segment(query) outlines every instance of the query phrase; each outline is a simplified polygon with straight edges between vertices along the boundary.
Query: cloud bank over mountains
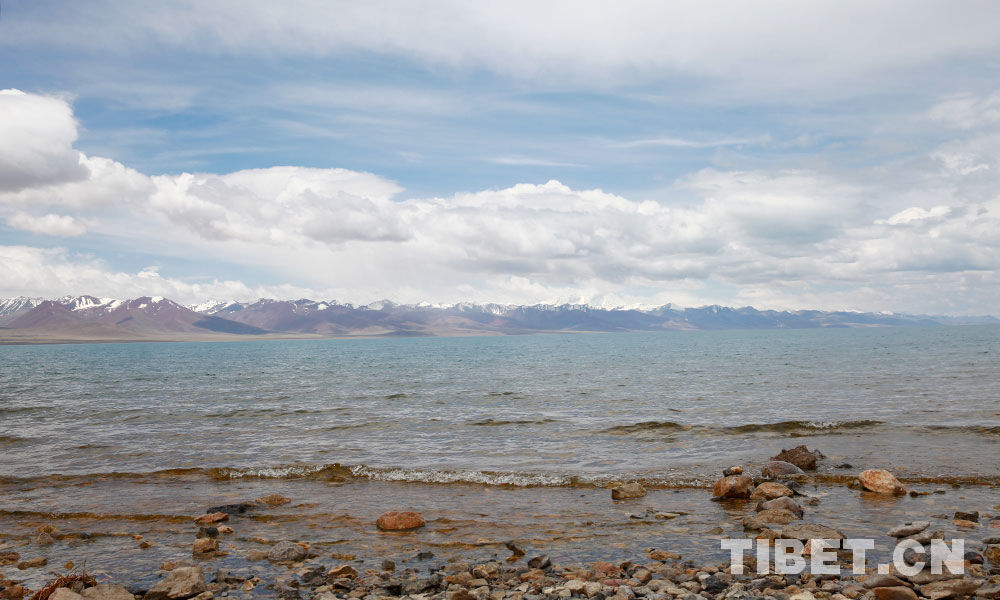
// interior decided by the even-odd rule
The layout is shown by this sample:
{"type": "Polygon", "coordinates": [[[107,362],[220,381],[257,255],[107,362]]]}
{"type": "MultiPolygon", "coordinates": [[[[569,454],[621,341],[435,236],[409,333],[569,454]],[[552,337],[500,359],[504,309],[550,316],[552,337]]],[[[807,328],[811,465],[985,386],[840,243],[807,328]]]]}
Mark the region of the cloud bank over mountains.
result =
{"type": "Polygon", "coordinates": [[[1000,134],[997,127],[997,96],[952,98],[927,108],[926,120],[950,129],[952,138],[926,155],[853,169],[701,169],[672,182],[672,202],[629,198],[595,189],[572,189],[556,180],[428,198],[411,197],[396,183],[376,174],[348,170],[283,166],[226,173],[145,174],[108,158],[84,155],[73,147],[79,127],[68,99],[7,89],[0,93],[0,217],[10,231],[25,232],[33,242],[0,246],[0,295],[54,296],[82,292],[118,297],[155,294],[193,303],[207,298],[330,297],[357,303],[384,297],[403,302],[585,302],[603,306],[714,303],[774,308],[881,309],[945,314],[991,312],[1000,289],[1000,134]],[[156,256],[239,266],[235,271],[256,272],[268,283],[253,285],[226,276],[197,280],[159,274],[156,256]],[[98,254],[66,248],[71,239],[111,250],[144,253],[152,265],[130,271],[111,269],[98,254]]]}

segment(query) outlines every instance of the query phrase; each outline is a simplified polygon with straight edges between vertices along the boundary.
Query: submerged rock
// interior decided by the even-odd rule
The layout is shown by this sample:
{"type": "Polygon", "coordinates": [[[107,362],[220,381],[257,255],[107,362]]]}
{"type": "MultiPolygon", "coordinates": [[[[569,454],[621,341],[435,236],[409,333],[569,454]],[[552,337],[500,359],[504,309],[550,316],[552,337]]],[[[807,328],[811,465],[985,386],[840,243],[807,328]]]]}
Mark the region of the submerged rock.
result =
{"type": "Polygon", "coordinates": [[[780,461],[790,463],[803,470],[814,470],[818,459],[823,458],[823,454],[818,451],[809,451],[805,445],[800,445],[788,450],[783,449],[780,453],[770,459],[773,461],[780,461]]]}
{"type": "Polygon", "coordinates": [[[282,541],[271,548],[267,555],[268,560],[275,562],[292,562],[302,560],[306,557],[307,553],[305,549],[298,544],[288,541],[282,541]]]}
{"type": "Polygon", "coordinates": [[[207,525],[227,521],[229,518],[229,513],[221,512],[214,512],[205,514],[195,518],[194,522],[199,525],[207,525]]]}
{"type": "Polygon", "coordinates": [[[907,493],[908,489],[892,475],[889,471],[882,469],[870,469],[859,474],[858,478],[861,485],[864,489],[877,493],[889,495],[899,495],[907,493]]]}
{"type": "Polygon", "coordinates": [[[255,500],[256,503],[269,506],[277,506],[292,502],[291,499],[278,494],[271,494],[269,495],[260,497],[255,500]]]}
{"type": "Polygon", "coordinates": [[[219,548],[218,542],[214,539],[206,537],[196,539],[193,545],[192,552],[194,554],[204,554],[217,551],[219,548]]]}
{"type": "Polygon", "coordinates": [[[813,523],[802,523],[786,525],[781,529],[781,537],[787,539],[811,540],[814,539],[844,539],[845,535],[837,530],[821,524],[813,523]]]}
{"type": "Polygon", "coordinates": [[[789,497],[783,496],[775,499],[758,503],[756,507],[757,512],[771,510],[784,510],[793,513],[800,519],[805,511],[793,500],[789,497]]]}
{"type": "Polygon", "coordinates": [[[743,522],[743,526],[753,529],[763,529],[768,523],[784,525],[800,519],[800,515],[785,509],[779,508],[764,510],[746,518],[743,522]]]}
{"type": "Polygon", "coordinates": [[[647,493],[645,488],[638,483],[630,483],[612,488],[611,493],[613,499],[630,499],[643,497],[647,493]]]}
{"type": "Polygon", "coordinates": [[[788,496],[792,496],[796,493],[792,489],[780,483],[769,481],[765,481],[756,486],[750,498],[753,500],[771,500],[782,497],[788,496]]]}
{"type": "Polygon", "coordinates": [[[211,507],[206,510],[206,513],[226,513],[227,515],[238,516],[244,514],[253,508],[252,504],[244,502],[245,503],[228,504],[211,507]]]}
{"type": "Polygon", "coordinates": [[[713,495],[718,498],[726,499],[749,498],[754,490],[753,480],[749,476],[740,474],[724,477],[716,482],[713,488],[713,495]]]}
{"type": "Polygon", "coordinates": [[[412,511],[390,511],[379,516],[376,522],[377,529],[392,531],[407,530],[422,527],[426,525],[426,521],[419,513],[412,511]]]}
{"type": "Polygon", "coordinates": [[[791,463],[784,461],[773,460],[766,463],[762,468],[762,476],[767,479],[774,479],[784,477],[804,474],[803,470],[791,463]]]}
{"type": "Polygon", "coordinates": [[[724,469],[722,475],[726,477],[733,475],[738,475],[743,473],[743,468],[739,466],[734,466],[724,469]]]}
{"type": "Polygon", "coordinates": [[[927,529],[931,524],[927,521],[920,521],[916,522],[908,522],[893,528],[888,531],[886,534],[892,537],[901,538],[912,536],[917,534],[927,529]]]}
{"type": "Polygon", "coordinates": [[[941,581],[932,582],[920,587],[921,594],[931,600],[941,600],[947,598],[963,598],[972,594],[982,586],[985,581],[980,579],[955,578],[941,581]]]}

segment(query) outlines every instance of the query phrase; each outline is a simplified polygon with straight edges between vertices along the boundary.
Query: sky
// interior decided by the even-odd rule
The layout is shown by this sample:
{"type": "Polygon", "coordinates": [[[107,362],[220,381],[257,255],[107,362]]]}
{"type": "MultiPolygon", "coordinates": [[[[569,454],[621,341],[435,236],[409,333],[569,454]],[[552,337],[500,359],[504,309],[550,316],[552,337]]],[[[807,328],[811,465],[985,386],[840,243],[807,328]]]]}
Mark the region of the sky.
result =
{"type": "Polygon", "coordinates": [[[201,2],[5,0],[0,15],[0,297],[92,294],[104,297],[166,296],[181,302],[304,297],[362,304],[383,299],[404,302],[584,303],[604,307],[716,304],[776,309],[852,310],[964,315],[1000,313],[1000,2],[826,1],[527,2],[250,0],[201,2]]]}

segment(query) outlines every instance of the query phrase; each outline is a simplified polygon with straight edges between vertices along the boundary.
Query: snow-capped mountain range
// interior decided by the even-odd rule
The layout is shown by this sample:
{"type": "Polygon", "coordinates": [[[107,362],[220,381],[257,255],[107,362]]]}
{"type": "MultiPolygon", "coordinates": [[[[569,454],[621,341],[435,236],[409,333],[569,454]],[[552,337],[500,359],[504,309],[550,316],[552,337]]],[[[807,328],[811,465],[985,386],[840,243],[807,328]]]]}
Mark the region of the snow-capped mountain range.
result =
{"type": "Polygon", "coordinates": [[[211,301],[185,307],[167,298],[152,296],[129,299],[101,298],[93,296],[69,296],[53,300],[21,297],[0,300],[0,341],[34,340],[192,339],[237,336],[383,336],[484,335],[562,331],[643,331],[737,329],[801,329],[823,327],[861,327],[982,323],[1000,323],[994,317],[962,318],[810,310],[780,311],[714,306],[679,308],[669,305],[648,309],[606,309],[577,304],[519,306],[515,305],[462,303],[453,305],[399,304],[386,300],[359,306],[328,300],[282,300],[262,299],[255,302],[211,301]]]}
{"type": "Polygon", "coordinates": [[[644,331],[742,329],[782,329],[998,323],[994,317],[961,318],[830,311],[777,311],[715,306],[680,308],[669,305],[648,309],[608,309],[575,304],[530,306],[463,303],[453,305],[399,304],[386,300],[358,306],[333,301],[261,299],[255,302],[211,301],[185,307],[162,296],[119,299],[78,296],[50,300],[22,297],[0,300],[0,340],[13,341],[37,338],[49,340],[174,339],[216,338],[230,336],[384,336],[485,335],[562,331],[644,331]]]}

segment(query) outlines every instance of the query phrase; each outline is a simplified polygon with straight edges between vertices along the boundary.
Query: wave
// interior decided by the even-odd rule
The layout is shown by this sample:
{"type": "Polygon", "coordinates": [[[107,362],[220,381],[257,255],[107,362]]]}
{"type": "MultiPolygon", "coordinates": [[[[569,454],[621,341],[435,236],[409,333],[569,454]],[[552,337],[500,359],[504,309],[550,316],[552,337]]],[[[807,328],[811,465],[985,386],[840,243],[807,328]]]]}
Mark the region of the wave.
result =
{"type": "Polygon", "coordinates": [[[619,435],[652,432],[689,432],[720,435],[735,435],[755,433],[786,433],[795,434],[824,433],[873,427],[885,424],[877,420],[860,420],[833,422],[791,420],[772,423],[747,424],[732,426],[713,426],[677,423],[673,421],[649,421],[632,424],[615,426],[601,430],[600,433],[619,435]]]}
{"type": "Polygon", "coordinates": [[[31,442],[35,438],[24,437],[13,435],[0,435],[0,445],[14,445],[31,442]]]}
{"type": "MultiPolygon", "coordinates": [[[[0,477],[0,484],[49,483],[61,483],[71,485],[88,480],[132,480],[139,483],[143,480],[193,480],[205,478],[220,481],[255,479],[270,480],[310,480],[322,483],[344,483],[360,480],[406,483],[435,484],[467,484],[494,487],[513,487],[522,488],[541,487],[606,488],[625,482],[637,482],[650,489],[708,488],[719,478],[715,473],[696,474],[684,473],[632,473],[578,474],[422,468],[329,464],[299,464],[251,467],[220,467],[167,469],[143,473],[127,472],[115,472],[68,475],[61,474],[32,477],[0,477]]],[[[971,475],[912,476],[899,478],[905,483],[931,485],[946,485],[950,484],[1000,486],[1000,476],[971,475]]],[[[814,483],[832,485],[845,485],[856,479],[856,473],[815,472],[809,475],[814,483]]]]}
{"type": "Polygon", "coordinates": [[[524,425],[547,424],[557,422],[557,420],[549,418],[533,419],[497,419],[489,418],[478,421],[470,422],[467,424],[474,426],[494,426],[517,425],[524,425]]]}
{"type": "Polygon", "coordinates": [[[206,418],[254,417],[275,417],[299,415],[322,414],[326,414],[350,410],[346,407],[338,407],[336,408],[312,409],[301,408],[297,409],[267,408],[241,408],[223,412],[210,413],[203,415],[206,418]]]}

